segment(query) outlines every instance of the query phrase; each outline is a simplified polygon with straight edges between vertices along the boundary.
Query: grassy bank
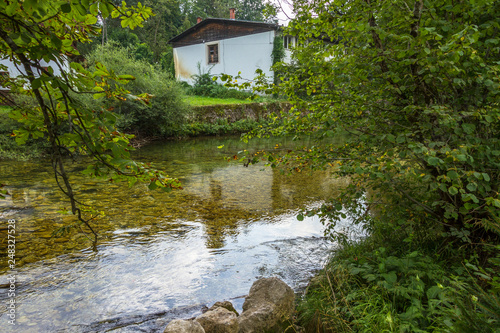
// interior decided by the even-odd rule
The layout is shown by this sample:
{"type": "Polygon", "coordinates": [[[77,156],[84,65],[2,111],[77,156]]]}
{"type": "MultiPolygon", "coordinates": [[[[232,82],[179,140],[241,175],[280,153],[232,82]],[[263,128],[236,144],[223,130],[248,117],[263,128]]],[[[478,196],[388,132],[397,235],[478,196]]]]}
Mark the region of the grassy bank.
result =
{"type": "Polygon", "coordinates": [[[242,104],[246,104],[253,103],[253,101],[247,99],[225,98],[217,98],[202,96],[186,96],[184,100],[191,106],[204,106],[219,105],[242,104]]]}
{"type": "Polygon", "coordinates": [[[426,229],[425,224],[415,225],[414,220],[401,220],[399,225],[373,220],[369,226],[370,236],[362,240],[354,242],[345,242],[341,248],[335,252],[324,269],[312,282],[298,307],[300,324],[310,332],[500,332],[500,246],[496,244],[472,244],[468,239],[467,232],[457,230],[461,239],[459,244],[454,235],[436,234],[436,230],[426,229]],[[410,228],[403,228],[404,224],[414,226],[410,228]]]}

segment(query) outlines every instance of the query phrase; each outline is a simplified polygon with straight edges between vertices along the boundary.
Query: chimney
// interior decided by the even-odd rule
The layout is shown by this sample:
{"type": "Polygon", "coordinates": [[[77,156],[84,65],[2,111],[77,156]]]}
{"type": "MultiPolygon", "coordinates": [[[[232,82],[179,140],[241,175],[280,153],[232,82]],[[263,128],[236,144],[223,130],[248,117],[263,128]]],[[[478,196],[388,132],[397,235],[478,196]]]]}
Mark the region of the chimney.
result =
{"type": "Polygon", "coordinates": [[[201,17],[197,17],[197,24],[201,22],[202,20],[202,18],[201,17]]]}
{"type": "Polygon", "coordinates": [[[235,20],[235,8],[231,8],[229,9],[230,13],[230,18],[231,20],[235,20]]]}

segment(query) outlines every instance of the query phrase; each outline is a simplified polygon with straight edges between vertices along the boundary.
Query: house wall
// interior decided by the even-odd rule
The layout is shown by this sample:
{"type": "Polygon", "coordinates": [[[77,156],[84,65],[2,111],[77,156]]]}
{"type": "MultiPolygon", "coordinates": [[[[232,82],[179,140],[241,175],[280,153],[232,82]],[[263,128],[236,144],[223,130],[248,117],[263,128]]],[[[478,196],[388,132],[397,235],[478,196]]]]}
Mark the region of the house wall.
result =
{"type": "Polygon", "coordinates": [[[226,39],[256,34],[277,29],[277,25],[267,24],[269,23],[251,22],[239,21],[220,19],[208,19],[198,24],[172,40],[172,45],[174,48],[226,39]]]}
{"type": "MultiPolygon", "coordinates": [[[[13,62],[8,59],[0,59],[0,64],[7,68],[0,68],[0,72],[8,71],[10,77],[16,77],[20,75],[24,75],[24,68],[21,66],[17,66],[13,62]]],[[[40,66],[47,67],[51,66],[53,70],[55,76],[61,76],[61,71],[59,67],[54,61],[46,62],[41,59],[40,66]]],[[[68,70],[68,64],[66,63],[62,66],[64,70],[68,70]]],[[[38,77],[38,70],[34,68],[35,77],[38,77]]],[[[6,89],[0,86],[0,90],[4,90],[6,89]]]]}
{"type": "Polygon", "coordinates": [[[258,67],[268,76],[272,77],[273,73],[270,69],[272,63],[271,56],[275,30],[260,33],[238,37],[173,48],[176,76],[178,80],[187,82],[193,85],[192,75],[199,74],[198,63],[202,74],[209,72],[213,75],[227,74],[237,76],[239,71],[244,79],[253,79],[255,76],[255,71],[258,67]],[[219,47],[219,62],[216,64],[208,64],[208,45],[218,43],[219,47]]]}

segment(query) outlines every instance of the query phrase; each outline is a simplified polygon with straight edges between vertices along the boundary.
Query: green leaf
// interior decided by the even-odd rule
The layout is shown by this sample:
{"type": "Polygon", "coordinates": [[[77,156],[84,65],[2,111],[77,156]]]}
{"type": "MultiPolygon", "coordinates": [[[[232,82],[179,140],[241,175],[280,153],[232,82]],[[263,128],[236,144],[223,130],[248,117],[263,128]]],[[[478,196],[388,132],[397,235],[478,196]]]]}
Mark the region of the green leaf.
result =
{"type": "Polygon", "coordinates": [[[476,191],[477,187],[477,184],[472,182],[468,184],[467,184],[466,188],[470,191],[472,192],[476,191]]]}
{"type": "MultiPolygon", "coordinates": [[[[475,195],[470,193],[464,193],[466,194],[462,194],[462,198],[464,201],[465,202],[472,200],[475,203],[479,203],[479,201],[475,195]]],[[[471,204],[466,204],[464,205],[468,210],[474,207],[469,205],[471,204]]]]}
{"type": "Polygon", "coordinates": [[[136,78],[134,76],[125,74],[123,75],[118,75],[117,77],[120,79],[131,80],[135,80],[136,78]]]}
{"type": "Polygon", "coordinates": [[[382,275],[387,282],[392,285],[397,281],[397,276],[395,272],[393,271],[390,272],[385,274],[382,274],[382,275]]]}
{"type": "Polygon", "coordinates": [[[62,41],[54,34],[51,34],[50,38],[53,45],[58,49],[60,49],[62,45],[62,41]]]}
{"type": "Polygon", "coordinates": [[[35,90],[40,88],[42,84],[42,80],[40,78],[36,78],[36,79],[32,81],[31,86],[32,89],[35,90]]]}
{"type": "Polygon", "coordinates": [[[303,221],[304,220],[304,216],[302,214],[298,214],[297,216],[297,220],[299,221],[303,221]]]}
{"type": "Polygon", "coordinates": [[[29,12],[31,12],[37,8],[38,7],[37,2],[37,0],[25,0],[23,4],[23,9],[29,12]]]}
{"type": "Polygon", "coordinates": [[[452,195],[456,195],[458,193],[458,189],[454,186],[450,186],[448,189],[448,192],[452,195]]]}
{"type": "Polygon", "coordinates": [[[87,12],[87,8],[80,4],[79,4],[77,5],[76,6],[76,7],[78,11],[81,16],[86,16],[87,12]]]}
{"type": "Polygon", "coordinates": [[[488,174],[486,173],[482,173],[483,179],[488,182],[490,181],[490,178],[488,174]]]}
{"type": "Polygon", "coordinates": [[[438,295],[442,293],[443,289],[438,286],[432,286],[432,287],[428,289],[426,293],[428,298],[431,299],[437,298],[438,295]]]}
{"type": "Polygon", "coordinates": [[[455,180],[459,178],[459,176],[457,172],[453,170],[447,172],[447,176],[451,178],[453,180],[455,180]]]}
{"type": "Polygon", "coordinates": [[[6,8],[5,10],[7,15],[12,16],[15,12],[17,10],[20,8],[20,3],[16,1],[12,1],[6,8]]]}
{"type": "Polygon", "coordinates": [[[17,144],[21,145],[25,144],[27,140],[29,137],[29,132],[23,129],[19,129],[21,130],[15,130],[13,131],[15,135],[15,140],[17,144]]]}
{"type": "Polygon", "coordinates": [[[71,11],[71,5],[68,3],[64,3],[66,4],[62,4],[60,8],[63,13],[70,13],[71,11]]]}
{"type": "Polygon", "coordinates": [[[428,158],[427,161],[430,165],[435,166],[441,161],[438,157],[437,157],[432,156],[428,158]]]}

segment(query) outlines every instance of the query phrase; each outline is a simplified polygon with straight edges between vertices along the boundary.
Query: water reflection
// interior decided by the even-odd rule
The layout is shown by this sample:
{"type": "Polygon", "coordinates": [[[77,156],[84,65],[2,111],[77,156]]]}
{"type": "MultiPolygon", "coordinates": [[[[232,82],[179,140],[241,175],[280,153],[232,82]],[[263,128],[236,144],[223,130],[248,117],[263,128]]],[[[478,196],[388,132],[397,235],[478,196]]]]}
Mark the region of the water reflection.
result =
{"type": "MultiPolygon", "coordinates": [[[[80,199],[105,211],[107,216],[96,221],[100,236],[98,252],[90,251],[88,239],[76,229],[64,236],[52,237],[53,228],[72,222],[72,216],[62,216],[57,212],[66,202],[52,178],[49,164],[28,162],[12,163],[0,162],[3,183],[8,183],[12,197],[0,203],[0,219],[16,218],[16,258],[20,272],[18,322],[23,332],[53,332],[58,330],[82,332],[101,331],[125,325],[128,331],[156,331],[165,325],[170,315],[191,316],[200,310],[202,304],[244,295],[255,279],[261,276],[279,276],[295,287],[304,285],[314,270],[319,268],[324,258],[324,248],[330,246],[322,236],[322,225],[317,219],[309,218],[302,222],[296,220],[297,209],[318,203],[334,195],[345,183],[341,180],[331,179],[327,173],[317,172],[313,174],[301,173],[288,178],[278,170],[257,165],[246,168],[238,164],[225,162],[224,157],[244,149],[266,149],[274,146],[274,141],[253,142],[252,146],[230,139],[200,139],[193,141],[155,144],[139,151],[136,158],[154,161],[155,165],[182,180],[184,190],[167,193],[149,191],[144,184],[130,188],[122,184],[111,184],[82,177],[78,174],[71,175],[80,199]],[[223,144],[225,149],[216,149],[223,144]]],[[[75,170],[82,169],[82,164],[77,162],[70,166],[75,170]]],[[[0,228],[0,237],[6,239],[6,229],[0,228]]],[[[0,320],[7,321],[3,305],[0,320]]],[[[2,263],[5,270],[6,255],[4,251],[2,263]]],[[[238,308],[242,299],[237,298],[234,302],[238,308]]]]}
{"type": "MultiPolygon", "coordinates": [[[[263,215],[279,214],[332,196],[343,182],[330,179],[327,174],[318,172],[312,175],[296,174],[293,178],[282,175],[279,170],[267,168],[262,171],[262,164],[246,168],[239,164],[226,162],[223,157],[244,149],[265,149],[274,145],[269,141],[259,141],[250,146],[234,139],[199,139],[195,141],[156,144],[139,151],[137,158],[145,160],[153,160],[156,166],[165,170],[171,175],[182,180],[184,190],[167,193],[149,191],[143,183],[130,188],[123,184],[114,184],[84,177],[74,172],[71,177],[79,200],[105,212],[108,216],[98,219],[96,227],[103,241],[114,239],[113,230],[148,226],[149,235],[171,229],[171,223],[177,220],[204,222],[206,234],[206,245],[211,248],[223,247],[226,236],[234,234],[237,225],[251,221],[263,215]],[[225,146],[224,150],[217,149],[221,144],[225,146]]],[[[20,162],[0,162],[3,182],[8,184],[11,198],[0,201],[0,218],[14,218],[18,221],[16,225],[19,242],[16,253],[19,266],[89,247],[89,240],[78,228],[66,235],[53,237],[52,233],[56,229],[75,222],[73,215],[63,216],[57,211],[67,207],[67,200],[57,188],[48,163],[20,162]]],[[[75,170],[82,169],[82,162],[75,162],[69,166],[75,170]]],[[[6,229],[0,227],[0,235],[5,239],[6,229]]],[[[0,271],[6,269],[6,261],[2,260],[0,271]]],[[[6,258],[5,246],[2,255],[6,258]]]]}

